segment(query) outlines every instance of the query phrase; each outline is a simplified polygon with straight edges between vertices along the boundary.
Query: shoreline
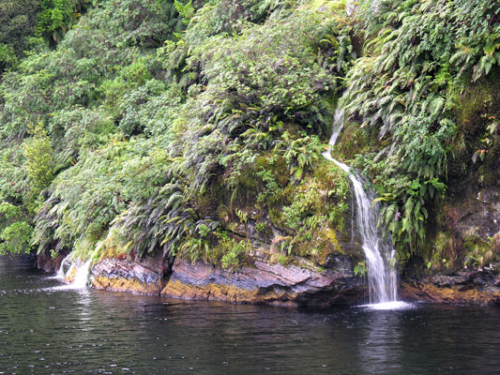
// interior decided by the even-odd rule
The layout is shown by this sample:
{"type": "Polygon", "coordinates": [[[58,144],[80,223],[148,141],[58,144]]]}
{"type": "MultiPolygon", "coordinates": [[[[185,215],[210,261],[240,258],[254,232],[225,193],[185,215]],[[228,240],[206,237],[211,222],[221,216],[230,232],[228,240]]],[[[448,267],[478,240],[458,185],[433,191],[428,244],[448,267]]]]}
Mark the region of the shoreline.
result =
{"type": "MultiPolygon", "coordinates": [[[[256,261],[254,267],[245,267],[233,273],[197,260],[193,265],[190,261],[176,259],[174,263],[157,256],[136,261],[112,259],[105,259],[93,265],[90,269],[89,276],[91,287],[95,289],[184,300],[219,301],[240,304],[260,304],[278,306],[323,308],[328,307],[362,304],[367,293],[366,286],[362,277],[357,277],[348,270],[328,270],[320,272],[293,266],[272,265],[263,261],[256,261]]],[[[445,304],[490,305],[500,304],[500,276],[497,271],[481,269],[462,271],[410,279],[402,279],[399,283],[399,300],[407,302],[421,302],[445,304]]],[[[63,257],[52,259],[38,255],[36,264],[38,268],[50,273],[57,272],[63,257]]],[[[71,282],[75,275],[67,275],[66,282],[71,282]]]]}

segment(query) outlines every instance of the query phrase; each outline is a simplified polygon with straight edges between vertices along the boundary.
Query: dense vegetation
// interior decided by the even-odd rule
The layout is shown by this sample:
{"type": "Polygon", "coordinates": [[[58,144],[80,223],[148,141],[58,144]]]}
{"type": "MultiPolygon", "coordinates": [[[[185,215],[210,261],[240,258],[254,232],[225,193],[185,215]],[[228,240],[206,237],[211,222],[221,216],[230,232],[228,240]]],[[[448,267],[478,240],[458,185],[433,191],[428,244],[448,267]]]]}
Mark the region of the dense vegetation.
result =
{"type": "MultiPolygon", "coordinates": [[[[487,164],[487,170],[498,171],[498,103],[490,105],[466,103],[462,100],[464,93],[487,76],[491,79],[500,62],[500,4],[495,1],[413,1],[383,1],[364,4],[360,10],[362,22],[359,27],[366,39],[364,57],[358,60],[349,75],[349,91],[346,98],[347,108],[351,118],[358,120],[365,131],[377,135],[379,142],[374,150],[359,156],[358,165],[373,176],[375,187],[385,205],[380,220],[383,227],[388,229],[401,250],[400,255],[407,257],[425,246],[426,224],[432,205],[446,194],[448,165],[449,159],[462,159],[462,163],[478,159],[487,164]],[[480,112],[481,118],[459,118],[468,108],[480,112]],[[487,139],[485,147],[477,144],[477,138],[487,139]],[[464,121],[468,122],[469,132],[460,129],[464,121]],[[467,132],[470,139],[464,138],[467,132]]],[[[481,181],[494,186],[498,178],[490,174],[490,181],[481,181]]],[[[467,162],[462,166],[467,169],[467,162]]]]}
{"type": "Polygon", "coordinates": [[[498,171],[498,102],[495,98],[468,110],[463,100],[466,91],[500,75],[500,6],[496,0],[365,1],[348,17],[345,1],[212,0],[208,1],[133,0],[71,1],[26,0],[19,2],[0,0],[7,21],[0,25],[0,70],[4,71],[0,88],[0,136],[2,140],[0,176],[0,252],[50,252],[55,255],[72,251],[80,257],[141,257],[157,253],[206,260],[230,270],[250,261],[255,248],[271,249],[274,261],[287,262],[299,255],[321,265],[329,253],[343,251],[338,241],[348,237],[350,188],[343,172],[321,158],[336,106],[345,106],[350,121],[336,151],[369,175],[383,205],[380,226],[393,237],[403,262],[416,253],[430,259],[442,249],[426,247],[426,227],[431,211],[438,212],[445,198],[451,159],[461,160],[465,168],[483,169],[481,184],[493,185],[499,176],[483,171],[498,171]]]}

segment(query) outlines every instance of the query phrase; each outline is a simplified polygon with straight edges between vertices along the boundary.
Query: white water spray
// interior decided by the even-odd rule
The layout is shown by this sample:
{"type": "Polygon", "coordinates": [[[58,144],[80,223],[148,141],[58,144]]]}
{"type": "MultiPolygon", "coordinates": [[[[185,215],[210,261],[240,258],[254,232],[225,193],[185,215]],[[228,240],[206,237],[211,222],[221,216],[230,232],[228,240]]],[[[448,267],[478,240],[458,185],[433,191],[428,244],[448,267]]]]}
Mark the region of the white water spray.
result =
{"type": "Polygon", "coordinates": [[[64,266],[65,264],[69,259],[71,255],[71,254],[67,256],[66,256],[62,261],[59,269],[56,275],[56,278],[61,280],[64,279],[65,275],[64,270],[64,266]]]}
{"type": "Polygon", "coordinates": [[[89,275],[91,259],[86,262],[79,269],[78,267],[77,272],[74,280],[72,284],[74,288],[85,288],[87,285],[87,283],[89,275]]]}
{"type": "Polygon", "coordinates": [[[347,173],[352,183],[356,202],[356,219],[362,242],[362,247],[366,257],[368,278],[369,300],[374,309],[391,309],[400,308],[406,306],[407,304],[397,301],[397,276],[394,267],[390,265],[395,261],[395,252],[390,240],[384,240],[377,229],[378,209],[378,205],[372,206],[372,202],[376,197],[373,191],[365,191],[362,178],[350,169],[350,167],[334,159],[331,155],[332,148],[335,144],[344,124],[345,113],[343,109],[337,109],[335,115],[333,131],[329,144],[329,148],[327,152],[323,153],[323,156],[337,165],[347,173]]]}
{"type": "Polygon", "coordinates": [[[69,260],[69,256],[63,260],[59,269],[57,273],[56,278],[63,280],[68,276],[66,275],[71,275],[76,268],[75,278],[72,283],[68,285],[61,286],[50,288],[50,290],[63,290],[82,289],[86,288],[89,276],[91,260],[89,260],[79,267],[76,266],[76,262],[73,262],[67,272],[64,272],[64,264],[69,260]]]}

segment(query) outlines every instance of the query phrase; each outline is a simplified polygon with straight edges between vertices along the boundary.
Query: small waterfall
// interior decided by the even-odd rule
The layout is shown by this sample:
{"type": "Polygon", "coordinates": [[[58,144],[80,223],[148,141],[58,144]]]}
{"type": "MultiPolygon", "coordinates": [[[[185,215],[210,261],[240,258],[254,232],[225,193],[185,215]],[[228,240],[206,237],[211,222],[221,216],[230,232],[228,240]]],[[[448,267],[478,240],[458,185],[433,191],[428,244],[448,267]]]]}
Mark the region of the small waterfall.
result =
{"type": "Polygon", "coordinates": [[[396,272],[391,265],[391,261],[396,255],[390,240],[384,240],[377,229],[378,211],[377,205],[372,208],[372,202],[376,197],[373,191],[366,191],[363,187],[363,180],[360,175],[350,169],[350,167],[334,159],[331,155],[332,148],[335,144],[344,124],[344,119],[345,113],[344,109],[336,109],[333,131],[329,144],[329,148],[327,152],[323,153],[323,156],[337,165],[347,173],[352,183],[355,196],[356,206],[356,221],[360,232],[362,243],[362,247],[366,257],[367,262],[369,298],[371,304],[388,304],[386,308],[397,308],[401,303],[397,302],[397,277],[396,272]]]}
{"type": "Polygon", "coordinates": [[[67,285],[50,288],[52,290],[66,290],[81,289],[86,288],[89,276],[91,260],[89,260],[79,267],[77,267],[76,262],[73,262],[67,271],[68,272],[64,272],[64,268],[65,264],[69,261],[70,255],[68,255],[62,262],[60,267],[57,273],[55,278],[65,281],[74,274],[74,278],[71,284],[67,285]]]}
{"type": "Polygon", "coordinates": [[[77,272],[74,280],[72,284],[73,288],[85,288],[87,285],[88,278],[90,270],[90,266],[91,260],[88,260],[87,262],[83,264],[80,268],[77,269],[77,272]]]}
{"type": "Polygon", "coordinates": [[[56,275],[56,278],[61,280],[64,279],[65,275],[64,268],[65,263],[69,260],[71,254],[67,256],[66,256],[62,261],[59,269],[56,275]]]}

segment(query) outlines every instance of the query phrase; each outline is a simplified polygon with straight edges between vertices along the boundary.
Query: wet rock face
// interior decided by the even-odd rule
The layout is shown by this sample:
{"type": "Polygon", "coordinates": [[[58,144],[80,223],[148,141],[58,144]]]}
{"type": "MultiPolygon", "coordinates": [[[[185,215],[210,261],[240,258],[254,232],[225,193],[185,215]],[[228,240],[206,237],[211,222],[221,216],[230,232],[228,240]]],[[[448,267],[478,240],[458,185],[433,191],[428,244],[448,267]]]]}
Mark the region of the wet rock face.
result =
{"type": "Polygon", "coordinates": [[[353,268],[353,263],[351,257],[344,255],[333,255],[333,254],[328,256],[324,266],[328,269],[334,270],[340,272],[349,272],[354,269],[353,268]]]}
{"type": "Polygon", "coordinates": [[[161,294],[168,297],[191,299],[218,300],[233,302],[282,304],[324,306],[338,304],[348,304],[360,302],[364,289],[363,281],[354,277],[352,271],[334,271],[328,270],[320,273],[293,266],[286,267],[278,264],[273,265],[260,261],[255,262],[255,268],[244,268],[236,272],[228,272],[219,268],[215,268],[202,262],[192,264],[188,261],[177,259],[174,263],[171,277],[161,294]]]}
{"type": "MultiPolygon", "coordinates": [[[[245,267],[235,272],[229,272],[199,261],[194,264],[186,260],[178,259],[173,263],[159,255],[155,257],[136,261],[113,259],[105,259],[92,266],[90,271],[92,286],[97,289],[121,292],[130,292],[149,295],[159,295],[183,299],[214,300],[238,303],[263,303],[283,305],[292,305],[329,306],[339,304],[350,304],[359,303],[366,294],[363,280],[354,276],[352,269],[352,263],[347,256],[337,256],[331,259],[331,268],[320,272],[293,266],[272,265],[262,260],[255,261],[254,267],[245,267]]],[[[40,268],[46,267],[53,272],[58,270],[62,257],[58,263],[44,257],[39,257],[38,262],[40,268]]],[[[67,275],[67,281],[74,279],[77,267],[71,275],[67,275]]]]}
{"type": "Polygon", "coordinates": [[[44,253],[37,255],[37,268],[43,270],[48,273],[55,273],[60,267],[61,263],[63,260],[65,256],[64,255],[60,255],[59,254],[57,258],[52,258],[48,253],[44,252],[44,253]]]}
{"type": "Polygon", "coordinates": [[[468,271],[462,270],[450,275],[437,275],[411,282],[404,282],[401,286],[400,294],[403,299],[417,301],[424,301],[444,303],[449,303],[500,304],[500,276],[497,271],[482,269],[484,270],[468,271]]]}
{"type": "Polygon", "coordinates": [[[471,194],[472,197],[467,201],[457,206],[457,214],[458,216],[455,231],[465,234],[472,232],[482,238],[492,237],[500,231],[500,190],[497,188],[485,188],[471,194]]]}
{"type": "MultiPolygon", "coordinates": [[[[358,303],[364,295],[364,283],[349,270],[327,270],[323,272],[317,272],[293,266],[271,265],[262,261],[255,262],[255,268],[246,267],[236,272],[229,272],[199,261],[194,264],[186,260],[178,259],[171,266],[159,257],[137,262],[123,260],[107,259],[95,265],[92,269],[92,284],[95,288],[116,291],[124,291],[144,294],[186,299],[226,301],[236,303],[264,303],[284,305],[300,305],[323,306],[358,303]]],[[[340,261],[339,267],[348,267],[348,263],[340,261]]]]}
{"type": "Polygon", "coordinates": [[[147,258],[133,262],[128,260],[106,259],[93,266],[91,270],[92,278],[92,285],[97,289],[102,289],[121,292],[131,292],[149,295],[159,295],[162,289],[164,288],[170,267],[169,261],[160,256],[152,258],[147,258]]]}
{"type": "MultiPolygon", "coordinates": [[[[330,269],[320,272],[294,266],[272,265],[264,261],[256,261],[254,268],[246,267],[236,272],[229,272],[199,261],[194,264],[186,260],[176,259],[173,263],[159,256],[134,262],[126,260],[106,259],[94,265],[91,270],[93,288],[122,292],[129,292],[185,299],[226,301],[233,303],[247,303],[298,306],[314,306],[323,307],[342,304],[360,304],[366,295],[366,286],[361,278],[354,277],[350,258],[343,256],[330,257],[330,269]]],[[[452,273],[423,277],[405,278],[400,287],[400,299],[410,301],[424,301],[442,303],[500,304],[500,272],[495,268],[485,268],[480,270],[463,270],[452,273]]],[[[42,268],[56,272],[62,259],[38,257],[38,265],[42,268]]]]}

